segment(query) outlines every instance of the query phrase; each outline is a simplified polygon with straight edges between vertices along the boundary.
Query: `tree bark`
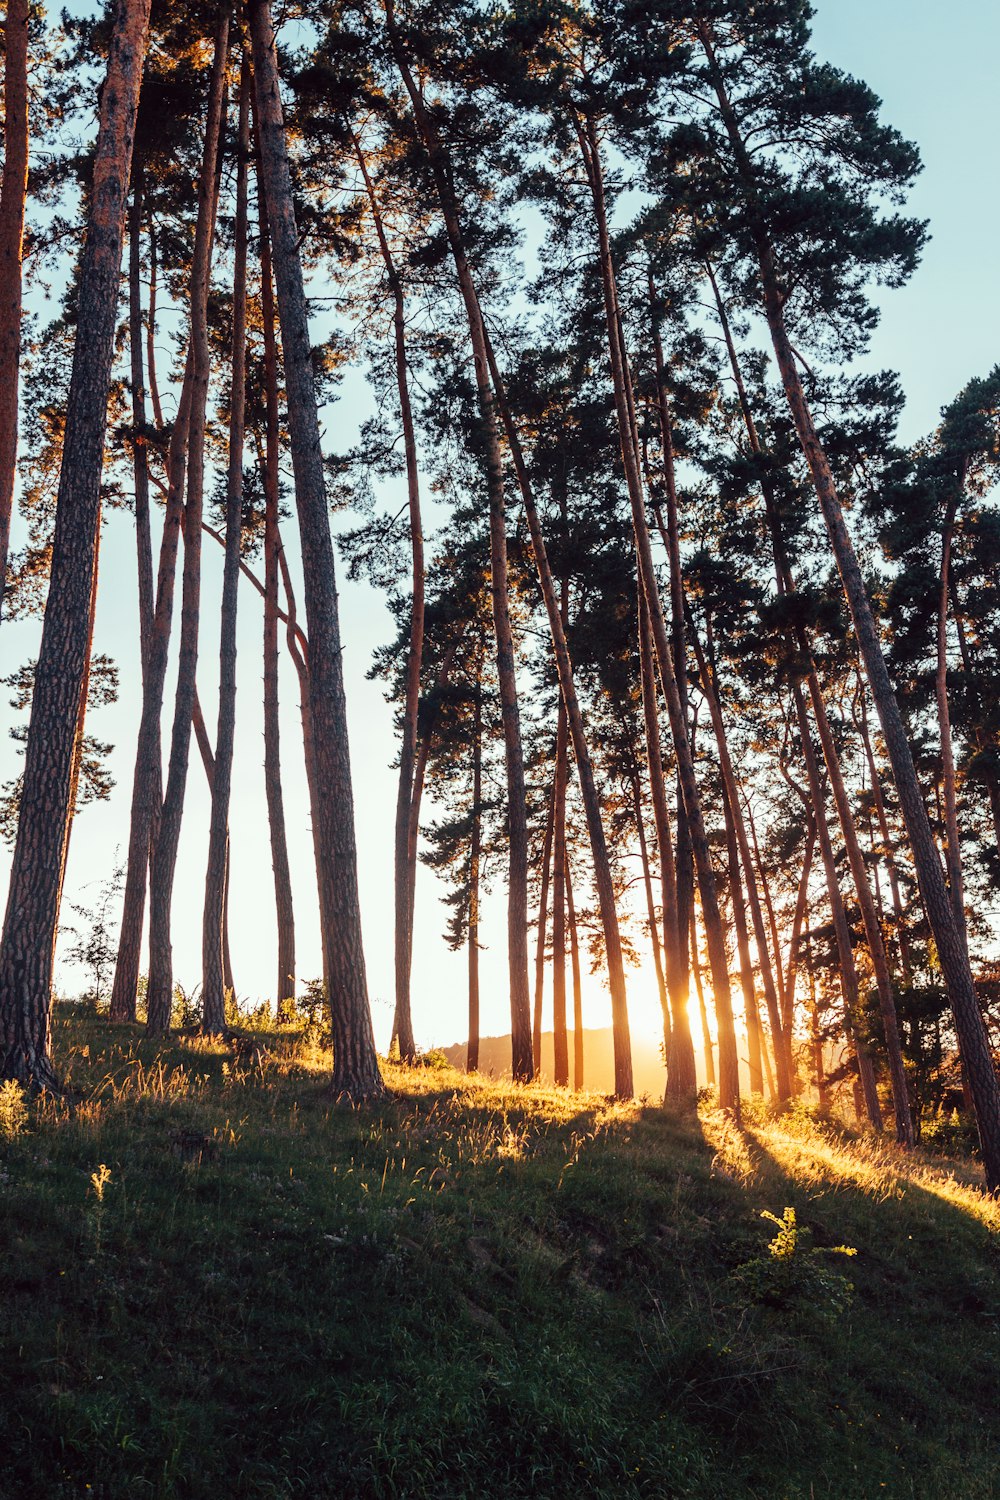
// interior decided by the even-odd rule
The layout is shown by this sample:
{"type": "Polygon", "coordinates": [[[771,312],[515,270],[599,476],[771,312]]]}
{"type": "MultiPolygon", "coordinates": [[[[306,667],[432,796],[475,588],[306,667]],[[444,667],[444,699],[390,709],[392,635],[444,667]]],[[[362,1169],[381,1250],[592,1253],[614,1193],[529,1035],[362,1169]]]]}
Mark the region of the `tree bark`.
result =
{"type": "MultiPolygon", "coordinates": [[[[943,527],[937,624],[937,657],[935,677],[935,690],[942,760],[942,778],[945,812],[946,862],[951,900],[956,928],[967,954],[968,944],[964,900],[964,879],[959,830],[956,774],[953,748],[947,678],[948,668],[948,610],[950,565],[959,496],[958,491],[949,499],[943,527]]],[[[961,489],[965,483],[963,471],[961,489]]]]}
{"type": "MultiPolygon", "coordinates": [[[[534,988],[532,1023],[532,1044],[534,1073],[538,1074],[541,1064],[541,1044],[543,1019],[544,983],[549,898],[554,827],[555,795],[555,778],[550,794],[543,846],[539,901],[539,913],[536,940],[534,988]]],[[[561,699],[558,712],[562,711],[561,699]]]]}
{"type": "Polygon", "coordinates": [[[245,429],[247,251],[247,181],[250,146],[249,119],[250,75],[245,56],[240,75],[233,296],[230,411],[224,570],[221,609],[219,699],[215,775],[213,779],[203,923],[202,966],[203,1029],[208,1036],[225,1032],[226,988],[222,952],[229,842],[229,817],[235,732],[237,680],[237,617],[243,513],[243,468],[245,429]]]}
{"type": "Polygon", "coordinates": [[[763,1095],[762,1040],[760,1021],[749,949],[749,939],[737,841],[729,787],[723,779],[722,794],[726,831],[731,909],[735,933],[744,1005],[751,1093],[763,1095]]]}
{"type": "Polygon", "coordinates": [[[709,1087],[716,1087],[716,1074],[714,1052],[702,979],[698,948],[696,917],[692,904],[689,918],[690,938],[691,968],[698,1004],[706,1069],[706,1079],[709,1087]]]}
{"type": "Polygon", "coordinates": [[[357,855],[337,593],[306,302],[280,94],[274,32],[268,0],[250,0],[249,13],[253,50],[256,113],[282,339],[292,457],[299,524],[309,642],[309,699],[313,741],[312,816],[327,991],[331,1010],[334,1048],[333,1093],[355,1101],[380,1095],[384,1089],[375,1049],[368,998],[357,875],[357,855]]]}
{"type": "Polygon", "coordinates": [[[89,630],[108,395],[116,327],[125,214],[138,98],[149,20],[149,0],[121,0],[113,22],[105,86],[102,92],[92,188],[80,276],[81,297],[66,418],[50,578],[26,750],[21,814],[12,862],[0,962],[0,1076],[43,1088],[57,1086],[50,1054],[51,978],[70,809],[77,713],[88,660],[89,630]]]}
{"type": "Polygon", "coordinates": [[[27,79],[29,0],[8,0],[4,28],[4,159],[0,199],[0,611],[3,603],[13,505],[18,439],[19,375],[22,314],[22,258],[29,152],[28,85],[27,79]]]}
{"type": "Polygon", "coordinates": [[[218,200],[221,139],[229,38],[228,14],[218,25],[206,117],[191,284],[190,324],[191,328],[192,387],[187,450],[186,500],[183,517],[183,569],[178,672],[165,791],[150,865],[149,974],[147,992],[147,1029],[153,1036],[169,1030],[174,980],[170,912],[185,797],[197,671],[200,618],[201,552],[206,413],[211,367],[207,315],[214,225],[218,200]]]}

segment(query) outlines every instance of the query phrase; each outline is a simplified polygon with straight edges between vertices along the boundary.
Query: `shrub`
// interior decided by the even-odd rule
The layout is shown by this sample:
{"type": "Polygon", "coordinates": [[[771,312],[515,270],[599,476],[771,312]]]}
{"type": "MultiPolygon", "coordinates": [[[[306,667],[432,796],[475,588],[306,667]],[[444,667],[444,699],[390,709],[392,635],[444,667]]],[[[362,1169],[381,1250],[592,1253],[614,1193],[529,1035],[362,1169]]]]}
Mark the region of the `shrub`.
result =
{"type": "Polygon", "coordinates": [[[853,1284],[828,1265],[827,1257],[832,1255],[855,1256],[856,1249],[843,1245],[824,1249],[812,1247],[810,1232],[798,1225],[794,1208],[786,1207],[781,1218],[764,1209],[760,1216],[777,1226],[777,1233],[767,1246],[768,1255],[756,1257],[740,1266],[733,1275],[737,1286],[753,1301],[780,1308],[811,1312],[822,1317],[833,1318],[847,1310],[853,1297],[853,1284]]]}
{"type": "Polygon", "coordinates": [[[0,1084],[0,1135],[9,1140],[17,1137],[27,1123],[28,1111],[23,1089],[16,1081],[11,1080],[0,1084]]]}

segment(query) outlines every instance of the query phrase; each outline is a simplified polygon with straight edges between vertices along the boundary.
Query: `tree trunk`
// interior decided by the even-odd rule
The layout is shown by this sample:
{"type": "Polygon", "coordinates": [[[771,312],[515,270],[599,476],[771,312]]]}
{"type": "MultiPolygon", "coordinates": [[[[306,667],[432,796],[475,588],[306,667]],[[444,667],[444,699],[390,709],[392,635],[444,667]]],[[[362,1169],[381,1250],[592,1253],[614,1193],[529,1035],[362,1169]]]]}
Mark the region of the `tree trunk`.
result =
{"type": "Polygon", "coordinates": [[[468,925],[468,1003],[469,1017],[467,1059],[467,1072],[478,1071],[480,1038],[479,941],[480,885],[482,814],[482,705],[480,685],[477,680],[474,704],[472,825],[470,845],[468,925]]]}
{"type": "Polygon", "coordinates": [[[560,699],[556,747],[553,856],[553,1017],[554,1079],[556,1086],[568,1086],[569,1078],[566,989],[566,914],[565,905],[566,805],[568,773],[568,725],[564,702],[560,699]]]}
{"type": "Polygon", "coordinates": [[[122,0],[115,14],[100,115],[87,229],[81,264],[79,312],[64,437],[49,588],[34,688],[25,763],[21,813],[10,874],[7,910],[0,953],[0,1075],[42,1088],[57,1085],[50,1058],[50,1011],[52,968],[68,825],[77,716],[88,657],[90,615],[108,399],[116,327],[125,212],[138,97],[149,19],[149,0],[122,0]]]}
{"type": "Polygon", "coordinates": [[[664,1060],[669,1057],[671,1029],[670,1006],[662,957],[660,933],[656,915],[648,845],[644,823],[642,799],[638,764],[633,763],[630,779],[633,797],[633,812],[639,844],[639,850],[647,912],[647,921],[663,1024],[663,1038],[664,1060]]]}
{"type": "Polygon", "coordinates": [[[883,656],[877,628],[858,559],[845,522],[833,474],[814,424],[785,324],[778,274],[768,232],[758,201],[754,168],[745,146],[713,51],[708,24],[699,20],[698,28],[712,73],[720,110],[749,201],[750,226],[755,239],[765,313],[791,416],[809,468],[840,575],[868,681],[879,716],[929,924],[933,932],[954,1015],[957,1032],[975,1106],[988,1191],[1000,1194],[1000,1085],[971,976],[967,953],[959,930],[932,833],[899,707],[883,656]]]}
{"type": "Polygon", "coordinates": [[[571,864],[567,850],[565,877],[567,912],[570,941],[573,985],[574,1069],[574,1089],[578,1091],[584,1088],[584,1038],[583,1029],[581,964],[572,880],[571,864]]]}
{"type": "Polygon", "coordinates": [[[739,856],[730,795],[724,780],[722,791],[727,843],[731,910],[735,932],[744,1003],[751,1094],[763,1095],[762,1044],[760,1021],[755,991],[753,970],[749,950],[749,939],[740,870],[739,856]]]}
{"type": "Polygon", "coordinates": [[[655,575],[641,479],[634,440],[634,418],[604,199],[603,178],[594,121],[588,117],[585,128],[577,122],[578,138],[592,196],[599,246],[599,258],[608,334],[608,344],[623,465],[631,504],[633,525],[642,589],[648,604],[655,648],[668,708],[701,895],[719,1029],[720,1071],[720,1101],[723,1107],[739,1112],[739,1079],[734,1019],[723,929],[691,747],[678,684],[675,661],[668,637],[655,575]]]}
{"type": "Polygon", "coordinates": [[[713,1089],[716,1085],[716,1072],[713,1046],[699,960],[696,915],[692,904],[689,921],[690,935],[691,970],[697,998],[702,1033],[707,1085],[713,1089]]]}
{"type": "MultiPolygon", "coordinates": [[[[264,540],[264,693],[263,697],[265,789],[275,896],[277,946],[277,977],[276,1000],[278,1018],[292,1018],[296,986],[296,947],[294,906],[288,850],[281,769],[280,736],[278,634],[278,597],[281,542],[279,527],[279,431],[278,364],[270,250],[263,190],[258,181],[260,226],[261,292],[265,387],[264,540]]],[[[308,693],[305,664],[290,626],[289,645],[300,676],[300,709],[308,714],[308,693]]],[[[289,620],[294,608],[289,596],[289,620]]]]}
{"type": "MultiPolygon", "coordinates": [[[[539,912],[536,939],[532,1032],[533,1065],[536,1076],[541,1066],[541,1046],[543,1018],[545,962],[548,921],[548,910],[554,830],[555,798],[555,777],[549,799],[545,834],[543,844],[539,902],[539,912]]],[[[562,704],[560,699],[559,712],[561,716],[562,704]]]]}
{"type": "MultiPolygon", "coordinates": [[[[229,922],[230,850],[228,835],[225,847],[221,944],[223,981],[224,989],[235,996],[235,987],[231,954],[229,922]]],[[[206,776],[210,797],[214,796],[215,776],[215,759],[196,686],[194,697],[192,724],[206,776]]]]}
{"type": "Polygon", "coordinates": [[[22,313],[22,255],[29,154],[28,85],[27,77],[29,0],[8,0],[4,30],[4,159],[0,200],[0,610],[3,602],[13,504],[18,438],[19,373],[22,313]]]}
{"type": "Polygon", "coordinates": [[[864,747],[870,773],[873,800],[880,831],[893,902],[896,938],[903,977],[907,984],[912,983],[913,963],[908,930],[899,882],[894,842],[890,831],[879,771],[875,758],[868,726],[865,687],[858,672],[858,693],[851,713],[864,747]]]}
{"type": "Polygon", "coordinates": [[[173,989],[171,906],[186,787],[197,669],[200,616],[201,552],[206,414],[211,367],[207,315],[214,224],[217,207],[229,34],[229,16],[224,16],[218,26],[206,118],[191,285],[191,312],[192,396],[188,428],[187,489],[183,520],[182,595],[178,671],[166,784],[150,866],[149,974],[147,993],[147,1030],[155,1036],[169,1030],[173,989]]]}
{"type": "Polygon", "coordinates": [[[793,1032],[796,983],[802,932],[808,906],[808,886],[811,873],[816,841],[816,817],[811,817],[809,821],[805,853],[799,883],[788,950],[784,989],[784,999],[783,1022],[786,1033],[790,1038],[793,1032]]]}
{"type": "Polygon", "coordinates": [[[707,701],[718,748],[726,804],[742,866],[771,1030],[777,1078],[778,1099],[784,1101],[791,1097],[791,1066],[790,1047],[783,1028],[749,842],[740,797],[740,793],[730,754],[716,684],[714,664],[710,670],[697,631],[692,628],[688,630],[694,648],[703,693],[707,701]]]}
{"type": "Polygon", "coordinates": [[[229,816],[235,731],[237,680],[237,614],[243,514],[243,467],[245,428],[247,235],[247,178],[250,147],[249,121],[250,81],[248,61],[244,55],[240,78],[237,165],[229,439],[224,570],[221,609],[219,699],[215,776],[213,781],[203,922],[202,968],[203,1031],[209,1035],[224,1033],[226,990],[222,951],[229,841],[229,816]]]}
{"type": "Polygon", "coordinates": [[[309,699],[313,741],[312,816],[327,991],[331,1008],[334,1049],[333,1087],[335,1094],[355,1101],[380,1095],[384,1087],[375,1050],[367,988],[357,876],[357,857],[337,593],[306,303],[280,95],[274,32],[267,0],[250,0],[249,12],[253,49],[256,112],[283,348],[289,424],[302,557],[309,642],[309,699]]]}

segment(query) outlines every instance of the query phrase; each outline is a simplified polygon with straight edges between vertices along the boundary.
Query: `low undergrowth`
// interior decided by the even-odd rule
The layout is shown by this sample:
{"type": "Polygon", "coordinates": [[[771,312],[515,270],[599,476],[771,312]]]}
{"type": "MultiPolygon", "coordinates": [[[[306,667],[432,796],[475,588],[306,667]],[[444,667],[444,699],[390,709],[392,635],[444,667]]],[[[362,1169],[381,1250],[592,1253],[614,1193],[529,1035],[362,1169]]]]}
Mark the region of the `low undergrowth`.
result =
{"type": "Polygon", "coordinates": [[[742,1132],[716,1112],[690,1123],[649,1107],[387,1063],[388,1097],[356,1111],[331,1105],[327,1058],[313,1036],[261,1032],[225,1043],[186,1036],[161,1046],[67,1007],[58,1014],[58,1058],[72,1090],[65,1102],[0,1100],[4,1349],[0,1372],[0,1496],[461,1498],[700,1496],[708,1500],[859,1500],[879,1496],[984,1500],[997,1494],[1000,1207],[980,1194],[975,1163],[898,1152],[794,1112],[776,1120],[759,1111],[742,1132]]]}

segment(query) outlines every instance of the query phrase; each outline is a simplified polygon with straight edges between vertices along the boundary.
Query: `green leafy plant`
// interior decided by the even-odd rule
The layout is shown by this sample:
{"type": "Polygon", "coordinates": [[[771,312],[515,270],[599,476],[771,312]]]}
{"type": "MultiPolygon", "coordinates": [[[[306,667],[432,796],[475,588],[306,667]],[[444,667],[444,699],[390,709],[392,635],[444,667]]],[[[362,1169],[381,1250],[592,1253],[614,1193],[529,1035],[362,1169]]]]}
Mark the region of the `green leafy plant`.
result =
{"type": "Polygon", "coordinates": [[[761,1217],[776,1226],[777,1232],[768,1245],[766,1255],[756,1257],[737,1268],[734,1278],[741,1291],[753,1301],[774,1307],[811,1312],[822,1317],[832,1318],[844,1313],[851,1304],[854,1289],[852,1283],[829,1265],[828,1257],[836,1255],[854,1257],[857,1249],[844,1245],[824,1248],[812,1246],[810,1231],[799,1225],[794,1207],[786,1206],[780,1218],[768,1210],[761,1211],[761,1217]]]}
{"type": "Polygon", "coordinates": [[[0,1135],[9,1140],[19,1135],[27,1122],[28,1111],[23,1089],[17,1081],[10,1080],[0,1084],[0,1135]]]}

